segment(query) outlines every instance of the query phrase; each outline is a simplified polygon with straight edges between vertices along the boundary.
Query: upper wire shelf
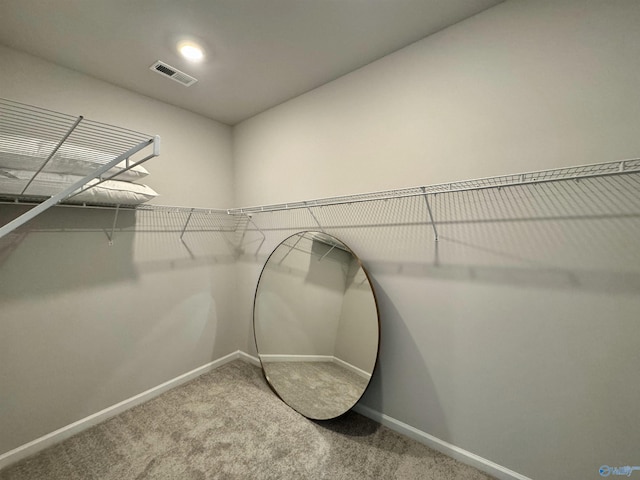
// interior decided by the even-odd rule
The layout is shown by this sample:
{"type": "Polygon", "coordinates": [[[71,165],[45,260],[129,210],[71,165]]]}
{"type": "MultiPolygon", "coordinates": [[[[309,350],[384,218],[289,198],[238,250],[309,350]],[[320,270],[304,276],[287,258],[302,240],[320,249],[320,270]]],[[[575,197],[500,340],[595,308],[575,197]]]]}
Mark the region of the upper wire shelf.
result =
{"type": "Polygon", "coordinates": [[[12,157],[18,156],[17,161],[26,162],[29,157],[40,157],[44,160],[53,147],[60,142],[64,143],[64,148],[71,153],[80,153],[82,158],[97,164],[103,165],[135,146],[152,138],[154,136],[128,129],[91,120],[84,117],[65,114],[5,99],[0,99],[0,160],[16,162],[12,157]]]}
{"type": "MultiPolygon", "coordinates": [[[[35,203],[35,207],[0,227],[0,237],[4,236],[52,206],[71,199],[80,202],[85,198],[94,198],[92,194],[98,186],[115,178],[125,180],[132,192],[144,192],[148,187],[133,183],[139,175],[148,173],[140,165],[159,154],[159,137],[103,123],[5,99],[0,99],[0,178],[2,182],[1,197],[14,202],[35,203]]],[[[109,200],[108,193],[106,203],[118,204],[109,200]]]]}

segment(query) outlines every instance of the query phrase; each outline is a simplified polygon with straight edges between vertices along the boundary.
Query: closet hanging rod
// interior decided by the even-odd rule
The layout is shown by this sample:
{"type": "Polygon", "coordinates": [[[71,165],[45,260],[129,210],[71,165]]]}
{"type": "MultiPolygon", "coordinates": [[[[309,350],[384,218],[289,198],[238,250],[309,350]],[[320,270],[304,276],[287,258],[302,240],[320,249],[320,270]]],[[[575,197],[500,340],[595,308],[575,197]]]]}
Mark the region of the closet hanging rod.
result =
{"type": "Polygon", "coordinates": [[[575,180],[640,173],[640,158],[633,158],[624,160],[568,167],[514,174],[422,186],[342,196],[330,197],[311,200],[229,209],[228,213],[234,215],[245,215],[255,213],[282,211],[315,207],[341,205],[438,194],[445,193],[537,184],[560,181],[575,180]]]}

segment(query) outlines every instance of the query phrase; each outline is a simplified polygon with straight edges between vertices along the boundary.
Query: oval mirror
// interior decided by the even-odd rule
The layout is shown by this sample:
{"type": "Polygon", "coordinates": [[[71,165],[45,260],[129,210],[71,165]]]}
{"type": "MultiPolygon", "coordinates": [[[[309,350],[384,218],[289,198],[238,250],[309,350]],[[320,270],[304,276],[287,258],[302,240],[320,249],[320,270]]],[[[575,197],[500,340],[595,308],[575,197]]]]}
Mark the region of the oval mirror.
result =
{"type": "Polygon", "coordinates": [[[340,240],[324,233],[307,231],[298,233],[286,239],[272,252],[261,273],[254,300],[254,331],[257,350],[267,382],[282,400],[304,416],[317,420],[331,419],[341,415],[351,409],[361,397],[368,385],[377,360],[379,339],[379,324],[376,298],[367,274],[357,256],[340,240]]]}

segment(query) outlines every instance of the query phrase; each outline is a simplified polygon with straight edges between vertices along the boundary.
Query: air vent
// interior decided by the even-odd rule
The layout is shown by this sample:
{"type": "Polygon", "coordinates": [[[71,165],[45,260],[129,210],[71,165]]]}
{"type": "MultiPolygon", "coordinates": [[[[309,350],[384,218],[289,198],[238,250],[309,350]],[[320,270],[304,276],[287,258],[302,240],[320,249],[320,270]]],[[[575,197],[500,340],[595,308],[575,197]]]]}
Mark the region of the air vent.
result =
{"type": "Polygon", "coordinates": [[[197,82],[197,79],[161,61],[157,61],[149,68],[153,71],[169,78],[187,87],[192,85],[197,82]]]}

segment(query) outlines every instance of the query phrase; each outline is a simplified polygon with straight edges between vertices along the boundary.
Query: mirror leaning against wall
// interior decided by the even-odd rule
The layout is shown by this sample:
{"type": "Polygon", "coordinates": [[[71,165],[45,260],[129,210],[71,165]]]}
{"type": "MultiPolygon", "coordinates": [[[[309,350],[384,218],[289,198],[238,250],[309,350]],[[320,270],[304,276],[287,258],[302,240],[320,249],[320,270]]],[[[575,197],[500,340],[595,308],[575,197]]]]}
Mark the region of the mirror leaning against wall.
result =
{"type": "Polygon", "coordinates": [[[352,408],[362,396],[368,385],[377,360],[379,341],[379,323],[377,303],[372,285],[360,260],[343,242],[332,236],[319,232],[306,231],[297,233],[286,239],[272,252],[261,273],[254,300],[254,331],[257,350],[267,382],[282,400],[302,415],[315,420],[326,420],[340,416],[352,408]]]}

